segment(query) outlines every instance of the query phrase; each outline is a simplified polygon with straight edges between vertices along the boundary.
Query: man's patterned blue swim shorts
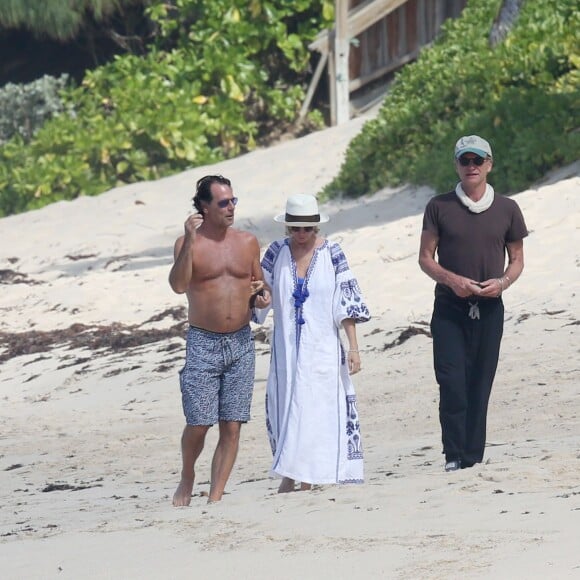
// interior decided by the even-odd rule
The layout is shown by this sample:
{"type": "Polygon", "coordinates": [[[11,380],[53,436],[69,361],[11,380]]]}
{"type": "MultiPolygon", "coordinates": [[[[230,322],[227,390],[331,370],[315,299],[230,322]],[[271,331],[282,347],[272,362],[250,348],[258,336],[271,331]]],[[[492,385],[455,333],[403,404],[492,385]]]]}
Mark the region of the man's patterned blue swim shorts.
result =
{"type": "Polygon", "coordinates": [[[180,382],[184,415],[188,425],[212,425],[220,421],[232,421],[245,422],[249,421],[254,382],[255,366],[255,353],[253,336],[249,324],[236,332],[228,333],[216,333],[190,326],[187,334],[186,347],[186,364],[180,372],[180,382]]]}

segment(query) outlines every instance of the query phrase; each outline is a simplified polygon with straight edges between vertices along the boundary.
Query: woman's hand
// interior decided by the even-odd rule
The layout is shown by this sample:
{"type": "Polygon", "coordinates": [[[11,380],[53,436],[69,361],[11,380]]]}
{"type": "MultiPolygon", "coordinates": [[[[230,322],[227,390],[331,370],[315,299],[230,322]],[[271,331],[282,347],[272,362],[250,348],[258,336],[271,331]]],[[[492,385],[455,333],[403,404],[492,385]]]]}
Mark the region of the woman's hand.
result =
{"type": "Polygon", "coordinates": [[[264,289],[265,285],[263,280],[256,280],[252,278],[250,287],[251,289],[251,295],[259,294],[260,293],[262,289],[264,289]]]}
{"type": "Polygon", "coordinates": [[[347,353],[347,358],[348,364],[349,374],[355,374],[361,370],[360,354],[358,350],[349,350],[347,353]]]}

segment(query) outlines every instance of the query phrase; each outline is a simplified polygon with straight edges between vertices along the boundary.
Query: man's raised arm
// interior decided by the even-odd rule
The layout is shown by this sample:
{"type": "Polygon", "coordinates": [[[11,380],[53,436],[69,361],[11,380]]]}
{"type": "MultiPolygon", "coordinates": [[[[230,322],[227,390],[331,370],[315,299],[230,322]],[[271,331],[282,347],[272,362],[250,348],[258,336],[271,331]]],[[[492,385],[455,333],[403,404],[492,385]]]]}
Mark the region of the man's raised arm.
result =
{"type": "Polygon", "coordinates": [[[174,292],[181,294],[185,293],[190,283],[193,272],[193,249],[195,242],[197,228],[203,221],[201,214],[194,214],[189,217],[185,223],[185,235],[177,239],[174,248],[174,263],[169,275],[169,283],[174,292]]]}

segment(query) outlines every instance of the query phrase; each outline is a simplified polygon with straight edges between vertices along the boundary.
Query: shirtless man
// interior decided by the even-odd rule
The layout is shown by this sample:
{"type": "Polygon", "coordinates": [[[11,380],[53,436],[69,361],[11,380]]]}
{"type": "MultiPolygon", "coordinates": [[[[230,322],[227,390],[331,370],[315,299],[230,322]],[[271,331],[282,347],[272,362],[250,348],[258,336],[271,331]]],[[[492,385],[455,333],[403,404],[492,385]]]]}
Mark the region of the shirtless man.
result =
{"type": "Polygon", "coordinates": [[[190,326],[187,336],[186,363],[180,374],[183,408],[187,423],[181,439],[182,463],[181,480],[173,497],[173,506],[186,506],[190,504],[194,480],[194,464],[201,453],[209,427],[219,422],[219,439],[213,458],[211,470],[211,483],[208,502],[215,502],[221,499],[237,455],[241,425],[249,420],[254,378],[255,355],[253,339],[249,325],[251,314],[250,303],[261,309],[270,305],[270,295],[263,282],[259,244],[254,235],[232,228],[236,203],[229,180],[219,175],[199,179],[193,201],[197,212],[185,221],[185,234],[177,239],[174,248],[174,263],[169,276],[170,287],[178,294],[186,293],[189,306],[188,318],[190,326]]]}

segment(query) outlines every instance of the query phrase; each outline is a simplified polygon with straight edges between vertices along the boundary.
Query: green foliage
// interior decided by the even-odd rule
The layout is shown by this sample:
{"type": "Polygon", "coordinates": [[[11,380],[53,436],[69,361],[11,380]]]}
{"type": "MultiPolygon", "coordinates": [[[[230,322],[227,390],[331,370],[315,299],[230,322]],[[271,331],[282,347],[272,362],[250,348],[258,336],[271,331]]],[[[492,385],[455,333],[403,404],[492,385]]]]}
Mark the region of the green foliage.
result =
{"type": "Polygon", "coordinates": [[[351,143],[339,175],[322,193],[327,196],[345,195],[355,197],[404,182],[429,185],[440,192],[452,189],[456,181],[452,154],[455,141],[462,135],[476,133],[491,141],[495,159],[491,181],[499,192],[508,193],[523,190],[551,169],[580,158],[580,56],[579,45],[580,13],[575,0],[526,0],[516,25],[501,44],[491,49],[488,39],[491,26],[499,8],[499,0],[487,2],[470,2],[459,19],[447,21],[438,40],[432,48],[422,52],[418,60],[401,71],[377,118],[366,124],[362,131],[351,143]]]}
{"type": "Polygon", "coordinates": [[[145,58],[127,54],[87,74],[80,87],[68,90],[64,96],[66,104],[75,114],[62,115],[47,122],[26,147],[21,138],[14,138],[0,149],[0,213],[5,215],[41,206],[56,200],[96,194],[120,184],[152,179],[195,166],[214,162],[251,150],[272,124],[294,121],[303,99],[309,60],[307,44],[323,26],[322,10],[327,1],[287,0],[175,0],[171,3],[157,0],[150,3],[149,16],[157,25],[160,36],[145,58]]]}
{"type": "Polygon", "coordinates": [[[51,0],[47,1],[31,0],[0,0],[0,26],[7,29],[14,28],[26,28],[39,37],[48,37],[58,40],[69,40],[75,37],[83,26],[91,18],[98,22],[103,20],[126,7],[138,4],[144,4],[143,0],[51,0]]]}
{"type": "Polygon", "coordinates": [[[66,87],[68,80],[68,75],[62,75],[58,78],[47,75],[31,83],[18,85],[10,83],[0,89],[0,145],[16,134],[22,135],[25,141],[29,141],[37,130],[43,125],[45,121],[64,110],[64,104],[58,93],[66,87]]]}

